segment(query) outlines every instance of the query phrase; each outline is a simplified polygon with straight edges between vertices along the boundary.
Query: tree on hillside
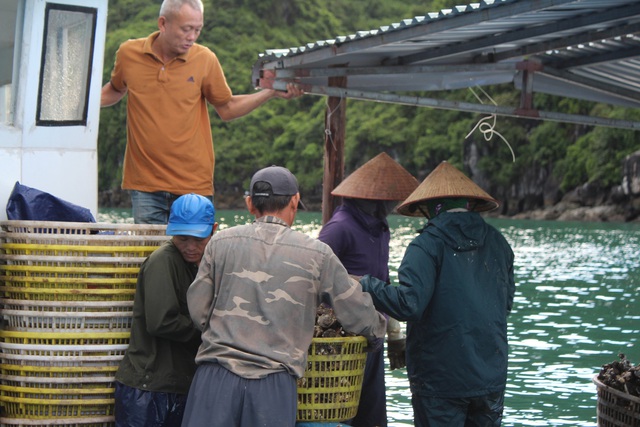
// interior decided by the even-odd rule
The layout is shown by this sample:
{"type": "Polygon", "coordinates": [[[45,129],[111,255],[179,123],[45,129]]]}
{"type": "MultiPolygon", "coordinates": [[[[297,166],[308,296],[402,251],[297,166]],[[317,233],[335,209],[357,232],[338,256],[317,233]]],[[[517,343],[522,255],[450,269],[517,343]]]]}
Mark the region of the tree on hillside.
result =
{"type": "MultiPolygon", "coordinates": [[[[483,116],[465,112],[347,100],[345,155],[345,173],[349,173],[383,150],[390,154],[420,180],[444,159],[460,167],[469,168],[494,191],[503,197],[526,198],[529,193],[542,191],[531,184],[532,177],[548,183],[562,183],[557,191],[568,191],[586,182],[597,182],[604,186],[612,186],[620,181],[621,159],[640,148],[637,132],[531,120],[497,117],[495,129],[505,140],[495,135],[487,142],[479,129],[466,137],[483,116]],[[471,165],[469,156],[473,151],[477,157],[471,165]],[[513,162],[511,148],[517,158],[513,162]]],[[[360,30],[369,30],[408,18],[456,6],[460,0],[352,0],[265,0],[258,2],[246,0],[205,0],[205,26],[198,42],[212,49],[220,59],[230,85],[235,94],[254,91],[250,70],[260,54],[267,49],[302,46],[311,41],[331,39],[360,30]]],[[[326,98],[308,95],[292,102],[269,102],[246,117],[224,124],[210,108],[216,157],[215,186],[217,194],[240,194],[247,188],[249,177],[259,167],[270,164],[280,164],[289,167],[297,176],[304,194],[319,197],[322,191],[326,98]]],[[[155,30],[160,0],[110,0],[103,80],[108,80],[116,50],[121,42],[131,37],[144,37],[155,30]]],[[[125,101],[101,111],[99,139],[99,188],[103,190],[118,188],[121,180],[122,161],[126,139],[125,101]]],[[[640,114],[593,103],[539,94],[534,97],[535,108],[543,110],[562,110],[580,114],[598,113],[610,117],[640,114]]],[[[510,85],[500,85],[486,89],[498,105],[516,107],[519,103],[519,93],[510,85]]],[[[429,97],[468,102],[478,102],[469,90],[429,93],[429,97]]],[[[541,198],[535,196],[532,203],[540,203],[541,198]]],[[[639,117],[624,117],[635,121],[639,117]]]]}

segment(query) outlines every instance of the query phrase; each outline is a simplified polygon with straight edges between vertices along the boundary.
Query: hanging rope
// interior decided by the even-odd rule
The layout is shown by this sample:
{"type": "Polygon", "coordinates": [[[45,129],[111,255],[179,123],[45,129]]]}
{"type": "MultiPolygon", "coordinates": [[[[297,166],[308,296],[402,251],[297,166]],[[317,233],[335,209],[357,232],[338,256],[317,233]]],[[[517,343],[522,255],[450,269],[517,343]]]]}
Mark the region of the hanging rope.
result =
{"type": "MultiPolygon", "coordinates": [[[[511,146],[504,136],[495,130],[497,119],[497,114],[492,114],[479,120],[470,132],[466,135],[465,140],[478,128],[486,141],[490,141],[495,134],[503,140],[511,152],[514,164],[516,160],[515,154],[511,146]]],[[[480,86],[479,88],[483,93],[494,105],[498,105],[480,86]]],[[[471,86],[470,88],[469,88],[478,101],[482,104],[484,103],[471,86]]]]}
{"type": "Polygon", "coordinates": [[[341,103],[342,103],[343,98],[341,94],[340,99],[340,100],[336,106],[333,110],[329,110],[329,102],[328,104],[329,97],[325,97],[325,102],[326,106],[329,111],[326,118],[325,124],[325,128],[324,132],[327,137],[328,137],[330,141],[334,151],[338,151],[335,145],[331,129],[328,128],[327,124],[331,121],[331,117],[334,112],[339,108],[341,103]]]}

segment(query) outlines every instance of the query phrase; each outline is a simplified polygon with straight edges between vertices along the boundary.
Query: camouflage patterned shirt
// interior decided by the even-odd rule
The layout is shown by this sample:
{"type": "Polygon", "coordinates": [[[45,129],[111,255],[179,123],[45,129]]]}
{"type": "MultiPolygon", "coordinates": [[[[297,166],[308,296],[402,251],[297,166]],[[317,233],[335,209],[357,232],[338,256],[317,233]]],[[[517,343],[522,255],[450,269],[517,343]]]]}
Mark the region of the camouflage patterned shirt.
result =
{"type": "Polygon", "coordinates": [[[369,295],[361,291],[359,283],[350,277],[329,246],[289,227],[286,223],[277,217],[265,216],[250,224],[234,227],[217,232],[208,244],[195,281],[190,286],[187,297],[190,314],[196,326],[202,329],[202,344],[196,357],[196,363],[216,362],[243,378],[262,378],[272,373],[284,370],[299,378],[304,374],[307,351],[312,339],[316,309],[321,300],[332,305],[338,319],[346,330],[371,339],[384,337],[386,325],[384,317],[376,311],[369,295]]]}

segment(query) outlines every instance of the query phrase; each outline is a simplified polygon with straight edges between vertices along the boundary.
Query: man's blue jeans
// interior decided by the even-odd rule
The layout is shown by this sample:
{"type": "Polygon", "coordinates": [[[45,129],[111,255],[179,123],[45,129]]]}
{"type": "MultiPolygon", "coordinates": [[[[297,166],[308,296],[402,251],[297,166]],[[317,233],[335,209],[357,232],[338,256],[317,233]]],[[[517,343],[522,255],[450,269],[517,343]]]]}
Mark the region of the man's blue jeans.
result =
{"type": "MultiPolygon", "coordinates": [[[[132,206],[132,212],[135,224],[167,224],[169,219],[171,206],[176,199],[181,196],[162,191],[158,192],[145,192],[134,190],[130,191],[132,206]]],[[[209,195],[207,198],[213,202],[213,196],[209,195]]]]}

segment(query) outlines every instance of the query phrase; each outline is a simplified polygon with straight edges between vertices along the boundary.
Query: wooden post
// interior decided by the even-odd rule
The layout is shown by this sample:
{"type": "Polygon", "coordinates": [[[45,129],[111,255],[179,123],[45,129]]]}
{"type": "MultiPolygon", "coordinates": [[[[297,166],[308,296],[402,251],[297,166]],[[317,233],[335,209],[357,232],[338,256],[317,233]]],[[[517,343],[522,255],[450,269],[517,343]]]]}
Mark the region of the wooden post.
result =
{"type": "MultiPolygon", "coordinates": [[[[322,207],[322,223],[325,224],[331,217],[336,206],[341,202],[341,198],[332,196],[331,191],[342,181],[344,174],[344,151],[346,120],[346,98],[329,97],[327,107],[325,114],[325,137],[323,186],[322,207]]],[[[346,87],[346,76],[329,77],[329,86],[338,87],[346,87]]]]}

